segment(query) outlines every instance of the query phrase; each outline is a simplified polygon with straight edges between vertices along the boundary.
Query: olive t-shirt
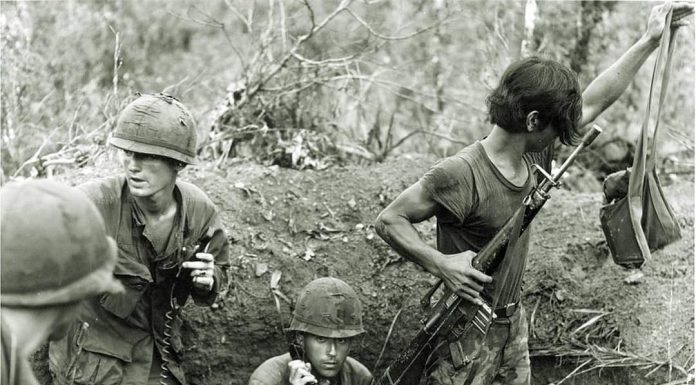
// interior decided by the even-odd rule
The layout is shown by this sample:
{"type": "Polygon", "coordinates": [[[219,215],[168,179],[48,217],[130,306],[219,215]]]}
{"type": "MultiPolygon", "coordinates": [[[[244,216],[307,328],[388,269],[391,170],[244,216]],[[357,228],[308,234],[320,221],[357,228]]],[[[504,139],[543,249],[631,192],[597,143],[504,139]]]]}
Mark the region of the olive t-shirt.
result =
{"type": "MultiPolygon", "coordinates": [[[[523,185],[514,185],[502,175],[487,155],[481,143],[477,141],[453,156],[443,159],[437,163],[421,178],[420,183],[435,201],[443,207],[436,215],[437,223],[437,249],[446,254],[454,254],[470,250],[477,252],[486,245],[513,214],[536,184],[532,165],[536,163],[549,170],[553,147],[551,146],[539,153],[528,153],[523,157],[529,176],[523,185]]],[[[483,296],[489,301],[499,294],[498,301],[499,306],[519,300],[519,293],[528,251],[530,231],[526,231],[518,240],[516,248],[509,257],[502,261],[493,274],[493,282],[484,287],[483,296]],[[505,269],[509,267],[507,278],[502,282],[505,269]]]]}

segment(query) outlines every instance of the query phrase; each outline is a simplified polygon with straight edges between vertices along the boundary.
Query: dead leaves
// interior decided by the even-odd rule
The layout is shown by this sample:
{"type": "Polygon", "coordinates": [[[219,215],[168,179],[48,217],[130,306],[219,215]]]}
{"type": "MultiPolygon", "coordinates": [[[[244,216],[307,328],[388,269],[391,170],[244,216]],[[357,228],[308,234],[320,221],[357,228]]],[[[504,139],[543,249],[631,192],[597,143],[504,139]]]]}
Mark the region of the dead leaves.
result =
{"type": "Polygon", "coordinates": [[[331,153],[335,153],[335,146],[327,136],[313,131],[301,129],[296,132],[290,140],[284,140],[278,137],[277,148],[271,153],[275,156],[272,162],[281,166],[300,170],[310,168],[318,170],[322,170],[327,168],[334,162],[335,158],[331,153]]]}
{"type": "Polygon", "coordinates": [[[279,270],[277,270],[272,273],[270,280],[270,288],[275,300],[278,306],[278,298],[280,298],[290,305],[292,305],[292,301],[281,291],[280,286],[280,280],[282,276],[282,272],[279,270]]]}

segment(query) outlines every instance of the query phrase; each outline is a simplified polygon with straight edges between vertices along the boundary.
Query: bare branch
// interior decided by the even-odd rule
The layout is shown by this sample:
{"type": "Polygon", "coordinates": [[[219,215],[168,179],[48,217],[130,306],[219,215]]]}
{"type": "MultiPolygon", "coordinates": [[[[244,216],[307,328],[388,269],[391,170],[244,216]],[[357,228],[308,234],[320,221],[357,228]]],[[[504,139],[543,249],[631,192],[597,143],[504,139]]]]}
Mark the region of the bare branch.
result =
{"type": "MultiPolygon", "coordinates": [[[[262,40],[271,42],[274,39],[272,39],[274,28],[274,0],[268,0],[268,19],[266,33],[262,36],[262,40]]],[[[272,50],[265,50],[269,61],[273,61],[272,50]]]]}
{"type": "Polygon", "coordinates": [[[313,9],[310,5],[308,1],[309,0],[303,0],[304,5],[305,5],[309,12],[311,25],[311,30],[315,30],[314,29],[316,26],[315,19],[315,15],[313,9]]]}
{"type": "Polygon", "coordinates": [[[113,27],[109,24],[109,28],[115,36],[115,42],[113,58],[114,62],[113,69],[113,76],[112,80],[113,86],[113,92],[114,96],[118,96],[118,70],[121,64],[120,61],[120,33],[115,31],[113,27]]]}
{"type": "Polygon", "coordinates": [[[385,157],[392,151],[401,145],[409,139],[417,134],[424,134],[436,137],[447,140],[453,143],[464,145],[467,145],[471,143],[462,140],[450,137],[450,136],[432,131],[420,129],[417,129],[412,131],[403,137],[384,151],[384,155],[385,157]]]}
{"type": "Polygon", "coordinates": [[[373,368],[372,373],[376,373],[376,369],[377,370],[387,346],[388,343],[393,331],[396,322],[399,316],[403,310],[405,306],[402,306],[393,318],[382,348],[380,353],[378,356],[377,360],[376,360],[373,368]]]}
{"type": "Polygon", "coordinates": [[[306,34],[298,38],[293,47],[275,66],[275,67],[255,85],[253,89],[248,92],[247,97],[250,98],[254,96],[269,80],[276,76],[279,71],[284,67],[302,45],[305,42],[322,29],[339,14],[347,9],[352,0],[342,0],[337,8],[317,25],[316,25],[306,34]]]}
{"type": "MultiPolygon", "coordinates": [[[[291,83],[276,87],[262,87],[260,90],[268,92],[282,92],[286,94],[298,92],[303,90],[314,84],[320,84],[326,86],[331,82],[343,80],[350,80],[365,81],[375,84],[401,98],[423,106],[427,110],[436,113],[440,113],[422,102],[397,90],[401,89],[405,90],[414,95],[419,95],[428,98],[435,98],[435,95],[411,88],[395,82],[377,78],[378,72],[371,76],[352,74],[345,74],[327,77],[322,77],[311,79],[304,79],[291,83]]],[[[480,113],[484,113],[484,110],[469,103],[464,102],[456,98],[450,98],[443,96],[443,100],[463,106],[480,113]]]]}
{"type": "Polygon", "coordinates": [[[250,12],[249,18],[245,18],[239,11],[232,3],[231,0],[225,0],[225,3],[228,7],[245,25],[248,32],[251,33],[252,31],[252,17],[251,19],[252,14],[250,12]]]}
{"type": "Polygon", "coordinates": [[[402,36],[392,36],[384,35],[376,31],[364,20],[351,9],[347,7],[346,11],[368,31],[372,35],[380,39],[385,40],[405,40],[414,37],[437,27],[441,25],[445,22],[447,18],[435,22],[425,27],[410,34],[402,36]]]}
{"type": "Polygon", "coordinates": [[[344,66],[348,61],[352,60],[358,56],[358,54],[354,54],[347,56],[339,58],[335,58],[320,60],[318,61],[309,59],[295,52],[291,53],[295,58],[301,62],[311,65],[316,66],[329,66],[338,64],[338,66],[344,66]]]}
{"type": "Polygon", "coordinates": [[[284,0],[279,0],[278,4],[279,6],[280,23],[281,35],[281,43],[283,52],[287,51],[287,35],[286,20],[286,16],[284,4],[284,0]]]}

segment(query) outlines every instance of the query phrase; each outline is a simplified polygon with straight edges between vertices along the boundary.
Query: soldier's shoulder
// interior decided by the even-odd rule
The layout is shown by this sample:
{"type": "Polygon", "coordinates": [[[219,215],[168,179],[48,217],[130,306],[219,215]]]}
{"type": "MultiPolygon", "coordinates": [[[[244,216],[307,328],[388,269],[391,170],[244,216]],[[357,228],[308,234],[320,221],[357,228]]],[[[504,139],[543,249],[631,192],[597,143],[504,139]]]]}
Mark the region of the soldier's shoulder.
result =
{"type": "Polygon", "coordinates": [[[183,198],[189,203],[196,205],[213,208],[214,206],[213,202],[205,192],[197,186],[191,183],[179,180],[176,183],[178,188],[179,188],[183,198]]]}
{"type": "Polygon", "coordinates": [[[481,154],[481,147],[479,141],[462,149],[455,154],[449,156],[441,159],[434,163],[431,169],[431,171],[435,170],[447,173],[456,173],[460,171],[462,167],[467,167],[480,162],[481,154]]]}
{"type": "Polygon", "coordinates": [[[290,356],[287,352],[286,354],[273,357],[268,359],[255,369],[249,380],[249,385],[283,385],[287,383],[288,369],[288,364],[291,360],[290,356]]]}
{"type": "Polygon", "coordinates": [[[98,204],[103,204],[112,201],[120,201],[121,196],[125,179],[123,176],[113,176],[109,177],[101,178],[85,182],[75,187],[79,188],[82,191],[93,201],[98,204]]]}
{"type": "Polygon", "coordinates": [[[459,161],[467,162],[467,163],[480,161],[481,158],[485,156],[485,154],[481,142],[477,141],[467,146],[459,151],[454,155],[449,158],[457,159],[459,161]]]}
{"type": "Polygon", "coordinates": [[[357,360],[351,357],[347,357],[345,365],[350,371],[351,376],[352,380],[352,385],[366,385],[370,383],[372,379],[372,375],[370,371],[361,363],[357,360]]]}

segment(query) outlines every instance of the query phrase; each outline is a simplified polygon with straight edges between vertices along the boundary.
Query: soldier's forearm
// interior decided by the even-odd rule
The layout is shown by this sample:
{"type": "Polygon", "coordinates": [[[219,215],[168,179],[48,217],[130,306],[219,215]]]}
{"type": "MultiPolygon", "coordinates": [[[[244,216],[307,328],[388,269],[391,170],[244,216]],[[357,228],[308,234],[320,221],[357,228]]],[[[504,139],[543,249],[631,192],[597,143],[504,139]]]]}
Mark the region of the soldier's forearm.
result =
{"type": "Polygon", "coordinates": [[[375,228],[378,235],[396,251],[401,256],[421,266],[430,273],[436,276],[440,276],[438,262],[442,255],[439,251],[430,246],[422,240],[419,234],[412,224],[405,218],[383,213],[378,218],[375,224],[375,228]]]}
{"type": "Polygon", "coordinates": [[[595,79],[590,84],[583,93],[583,109],[582,126],[589,124],[593,121],[605,110],[618,99],[632,81],[637,72],[660,42],[651,39],[645,35],[617,60],[617,61],[604,71],[595,79]]]}

